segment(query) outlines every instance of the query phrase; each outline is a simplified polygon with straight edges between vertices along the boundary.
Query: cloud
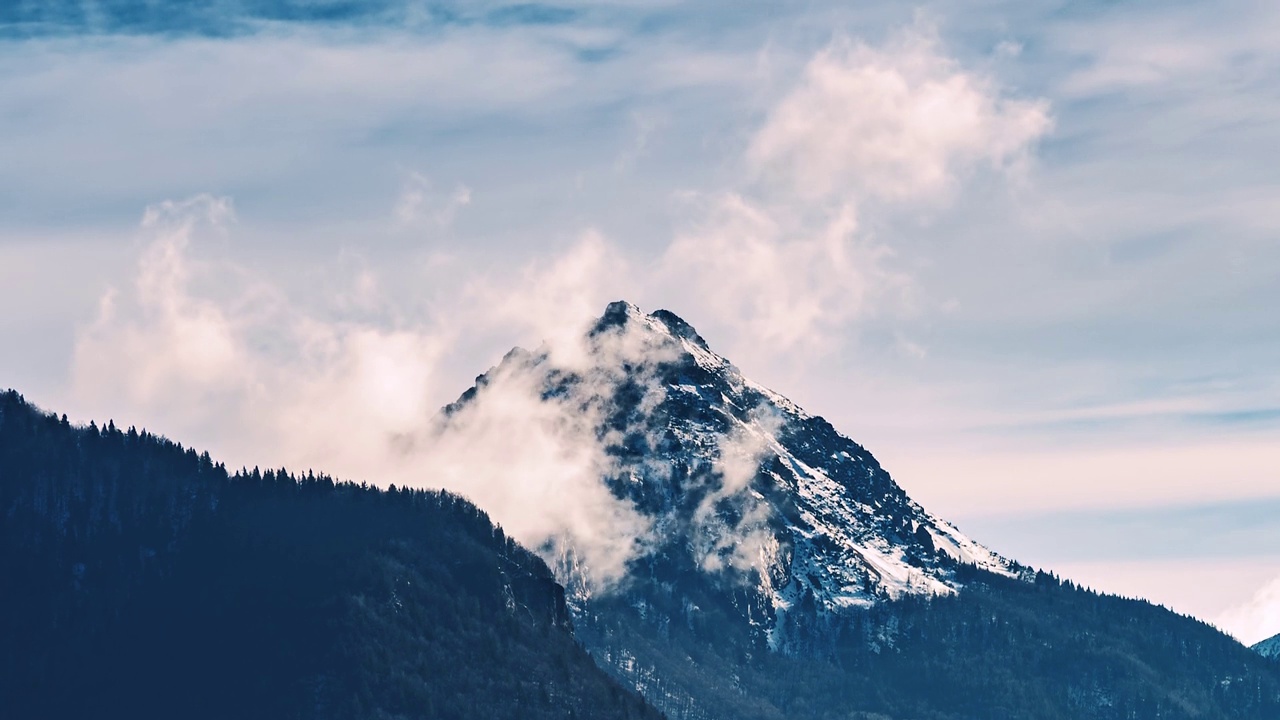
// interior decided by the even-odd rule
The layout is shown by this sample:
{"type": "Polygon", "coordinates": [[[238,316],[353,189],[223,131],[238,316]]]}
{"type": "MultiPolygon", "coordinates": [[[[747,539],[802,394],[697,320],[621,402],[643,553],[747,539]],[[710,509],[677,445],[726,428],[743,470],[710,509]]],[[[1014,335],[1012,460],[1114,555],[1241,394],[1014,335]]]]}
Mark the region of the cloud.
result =
{"type": "MultiPolygon", "coordinates": [[[[617,579],[647,528],[628,502],[614,498],[603,481],[611,466],[596,431],[599,409],[543,400],[537,375],[513,365],[494,375],[472,402],[439,431],[438,410],[463,388],[442,386],[440,375],[470,333],[555,330],[546,349],[561,367],[582,367],[589,354],[582,346],[584,322],[604,306],[600,296],[617,287],[606,270],[617,259],[603,238],[589,233],[550,264],[530,264],[514,275],[474,273],[466,290],[431,316],[412,322],[393,320],[405,313],[367,314],[371,304],[396,302],[381,293],[376,276],[359,266],[328,317],[298,304],[266,280],[233,263],[197,259],[194,244],[206,235],[227,232],[232,216],[230,200],[203,195],[147,208],[141,229],[148,242],[140,257],[132,285],[105,293],[97,318],[78,334],[73,365],[74,393],[84,402],[117,417],[146,417],[154,430],[207,446],[231,464],[317,468],[347,478],[417,487],[445,487],[476,500],[517,539],[556,560],[569,546],[590,570],[589,585],[598,591],[617,579]]],[[[647,355],[644,349],[619,339],[607,351],[590,354],[608,365],[621,366],[616,354],[647,355]]]]}
{"type": "Polygon", "coordinates": [[[408,174],[395,205],[393,213],[397,227],[403,228],[420,224],[427,221],[441,228],[451,225],[457,212],[471,203],[472,195],[470,188],[461,184],[456,185],[453,191],[446,194],[435,191],[429,179],[421,173],[414,171],[408,174]]]}
{"type": "Polygon", "coordinates": [[[614,163],[614,169],[618,172],[626,172],[632,170],[637,162],[646,155],[649,150],[649,146],[654,133],[668,123],[667,118],[656,116],[652,114],[636,112],[631,115],[631,124],[633,128],[633,136],[630,143],[617,157],[614,163]]]}
{"type": "Polygon", "coordinates": [[[667,389],[656,378],[660,363],[675,359],[676,346],[667,335],[652,331],[640,320],[555,338],[534,351],[514,350],[478,382],[475,393],[462,399],[406,445],[406,453],[420,456],[423,464],[434,469],[434,479],[473,498],[500,518],[516,518],[506,526],[542,552],[564,582],[576,592],[596,593],[607,591],[626,575],[629,561],[652,540],[652,521],[614,494],[606,480],[621,478],[626,471],[611,451],[626,441],[611,424],[618,389],[634,380],[644,393],[635,401],[642,412],[663,401],[667,389]]]}
{"type": "Polygon", "coordinates": [[[1047,102],[1006,97],[992,78],[962,69],[955,60],[941,53],[935,36],[913,28],[887,47],[875,48],[846,38],[838,39],[808,62],[799,83],[769,114],[767,121],[752,140],[748,152],[749,166],[764,183],[780,186],[803,200],[845,199],[903,201],[941,195],[951,190],[958,177],[980,163],[1002,171],[1017,165],[1051,126],[1047,102]]]}
{"type": "Polygon", "coordinates": [[[782,417],[762,405],[754,410],[747,421],[736,426],[719,440],[712,472],[708,478],[717,484],[703,497],[694,513],[694,552],[705,571],[718,572],[730,567],[741,572],[757,570],[763,578],[769,576],[769,559],[777,553],[778,539],[768,524],[772,516],[770,506],[749,486],[760,471],[761,463],[774,449],[771,440],[780,430],[782,417]]]}
{"type": "Polygon", "coordinates": [[[545,343],[556,350],[558,362],[567,367],[579,367],[589,360],[582,355],[581,337],[608,302],[629,296],[639,291],[642,279],[635,276],[638,272],[614,244],[596,230],[586,230],[569,246],[526,263],[513,273],[499,279],[484,273],[475,273],[461,293],[473,315],[467,322],[472,325],[489,326],[506,334],[502,341],[509,345],[512,337],[523,337],[534,343],[545,343]]]}
{"type": "MultiPolygon", "coordinates": [[[[952,192],[958,180],[985,166],[1002,175],[1021,165],[1051,125],[1046,101],[1009,98],[992,78],[965,69],[941,51],[936,37],[914,27],[881,49],[841,37],[807,62],[796,84],[777,101],[745,147],[743,161],[752,182],[739,190],[696,196],[705,215],[678,234],[663,259],[664,273],[699,285],[701,303],[756,348],[783,355],[798,350],[824,350],[852,322],[907,296],[911,280],[889,263],[893,250],[858,227],[859,209],[878,204],[896,209],[934,206],[952,192]]],[[[919,357],[925,348],[905,338],[900,344],[907,353],[919,357]]]]}
{"type": "Polygon", "coordinates": [[[196,229],[202,222],[217,227],[231,220],[232,208],[229,199],[203,195],[181,202],[166,202],[147,208],[141,225],[157,235],[140,259],[132,295],[124,296],[110,290],[100,300],[97,320],[78,335],[73,381],[82,393],[98,394],[120,392],[147,404],[173,401],[174,387],[199,387],[199,395],[183,398],[197,406],[216,395],[244,387],[253,380],[234,325],[216,302],[191,296],[185,290],[196,271],[185,253],[196,229]]]}
{"type": "Polygon", "coordinates": [[[851,206],[845,206],[815,225],[796,226],[784,215],[737,193],[725,193],[706,200],[704,220],[678,234],[661,260],[665,278],[686,282],[697,289],[698,297],[689,299],[734,330],[734,336],[754,346],[756,353],[786,353],[796,348],[823,347],[831,329],[864,313],[873,296],[892,287],[891,274],[881,263],[889,250],[858,236],[856,214],[851,206]]]}
{"type": "Polygon", "coordinates": [[[500,522],[515,537],[540,552],[556,568],[562,581],[588,592],[604,591],[626,574],[626,562],[633,557],[649,533],[649,523],[629,502],[617,499],[603,481],[615,468],[596,432],[603,423],[603,406],[588,401],[597,390],[584,388],[569,396],[546,397],[546,368],[533,365],[532,355],[513,355],[488,375],[475,394],[437,425],[423,431],[403,455],[419,474],[410,484],[440,485],[471,498],[500,522]]]}
{"type": "Polygon", "coordinates": [[[1215,625],[1231,634],[1246,644],[1253,644],[1280,633],[1280,577],[1276,577],[1256,591],[1250,599],[1225,611],[1213,621],[1215,625]]]}
{"type": "Polygon", "coordinates": [[[1071,94],[1096,95],[1112,93],[1154,91],[1167,97],[1180,95],[1182,89],[1194,89],[1201,101],[1205,92],[1219,99],[1265,81],[1265,73],[1274,68],[1280,52],[1269,29],[1280,16],[1274,5],[1231,1],[1215,7],[1186,6],[1173,9],[1156,6],[1119,8],[1105,15],[1106,22],[1072,22],[1052,30],[1055,39],[1076,56],[1062,89],[1071,94]]]}

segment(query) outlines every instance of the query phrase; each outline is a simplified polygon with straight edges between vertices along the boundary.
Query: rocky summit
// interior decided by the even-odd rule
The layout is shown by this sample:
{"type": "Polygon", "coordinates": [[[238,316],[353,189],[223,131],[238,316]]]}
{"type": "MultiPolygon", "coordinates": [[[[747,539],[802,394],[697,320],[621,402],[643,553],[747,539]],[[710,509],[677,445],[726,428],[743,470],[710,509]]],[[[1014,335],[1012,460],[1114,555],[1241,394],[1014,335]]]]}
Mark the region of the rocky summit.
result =
{"type": "MultiPolygon", "coordinates": [[[[1012,576],[1017,566],[974,541],[912,500],[866,449],[782,396],[744,377],[732,363],[712,350],[692,326],[668,310],[646,314],[630,303],[615,301],[591,327],[583,344],[563,363],[555,350],[512,351],[452,408],[483,398],[489,384],[514,376],[532,379],[546,401],[566,404],[575,415],[592,420],[594,434],[611,459],[606,480],[616,497],[633,503],[655,531],[639,542],[632,570],[655,576],[703,575],[703,580],[733,590],[741,617],[764,634],[774,649],[787,649],[787,616],[801,609],[818,614],[837,613],[908,595],[946,595],[959,589],[956,568],[965,564],[1012,576]]],[[[561,564],[579,603],[589,594],[589,566],[561,564]]]]}

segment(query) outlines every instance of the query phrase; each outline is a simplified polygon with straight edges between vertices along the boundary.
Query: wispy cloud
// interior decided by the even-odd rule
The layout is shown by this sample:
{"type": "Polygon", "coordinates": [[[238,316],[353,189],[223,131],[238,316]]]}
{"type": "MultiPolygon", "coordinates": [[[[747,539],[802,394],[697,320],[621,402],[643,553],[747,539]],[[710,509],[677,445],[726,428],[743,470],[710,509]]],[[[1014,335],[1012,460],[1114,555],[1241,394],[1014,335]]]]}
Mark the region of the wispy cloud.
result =
{"type": "Polygon", "coordinates": [[[466,186],[458,183],[451,192],[443,193],[435,190],[427,177],[416,171],[412,171],[407,176],[395,205],[393,214],[397,228],[403,229],[426,222],[441,228],[449,226],[457,213],[471,203],[471,190],[466,186]]]}
{"type": "MultiPolygon", "coordinates": [[[[911,280],[889,262],[893,247],[859,228],[858,212],[870,206],[891,205],[895,210],[931,208],[946,198],[958,181],[985,167],[1002,174],[1024,161],[1051,124],[1046,101],[1008,97],[992,78],[968,69],[944,53],[937,38],[927,28],[912,27],[881,48],[841,36],[809,60],[794,83],[767,112],[763,125],[750,136],[741,158],[752,182],[705,199],[705,217],[681,232],[663,259],[668,276],[693,278],[697,286],[717,288],[705,302],[716,321],[729,324],[735,337],[749,338],[755,354],[829,350],[837,338],[857,331],[850,323],[887,304],[911,280]]],[[[900,345],[919,355],[923,347],[900,336],[900,345]]]]}
{"type": "Polygon", "coordinates": [[[807,63],[798,86],[771,110],[764,127],[753,137],[748,154],[751,167],[765,183],[778,183],[802,199],[913,200],[950,191],[958,179],[982,163],[1003,171],[1019,163],[1052,125],[1046,100],[1007,97],[993,78],[967,70],[941,50],[938,39],[927,29],[911,29],[882,49],[841,37],[807,63]]]}
{"type": "Polygon", "coordinates": [[[468,334],[501,328],[545,335],[557,366],[576,367],[587,359],[582,345],[586,322],[605,305],[599,297],[614,289],[600,272],[611,252],[598,237],[587,236],[552,264],[528,266],[516,275],[473,273],[465,292],[441,301],[437,314],[408,323],[389,323],[363,313],[378,297],[377,278],[362,270],[348,279],[359,302],[334,309],[348,311],[334,319],[298,303],[260,276],[227,260],[215,263],[194,258],[192,241],[228,230],[232,215],[228,199],[205,195],[148,207],[141,228],[148,241],[131,284],[104,294],[97,318],[78,335],[74,363],[74,392],[89,413],[146,419],[153,428],[207,444],[229,463],[315,468],[375,483],[449,488],[477,501],[519,540],[553,554],[564,551],[566,538],[592,570],[591,580],[602,587],[620,576],[646,526],[628,503],[614,497],[602,480],[610,467],[592,417],[579,408],[544,401],[538,376],[507,369],[492,376],[473,402],[452,416],[444,432],[434,432],[440,408],[465,388],[442,385],[439,375],[468,334]]]}

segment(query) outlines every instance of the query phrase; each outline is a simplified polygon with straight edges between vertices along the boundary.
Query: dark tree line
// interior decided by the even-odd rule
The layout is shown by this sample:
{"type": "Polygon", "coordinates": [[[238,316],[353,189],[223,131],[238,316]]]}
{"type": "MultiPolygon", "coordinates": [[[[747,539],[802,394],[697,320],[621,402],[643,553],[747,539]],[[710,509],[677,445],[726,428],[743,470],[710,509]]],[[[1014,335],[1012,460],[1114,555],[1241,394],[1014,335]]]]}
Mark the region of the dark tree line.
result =
{"type": "Polygon", "coordinates": [[[543,562],[510,539],[471,503],[447,493],[393,488],[385,491],[309,473],[300,477],[283,470],[229,472],[210,457],[146,432],[108,426],[80,428],[30,407],[17,393],[0,394],[0,715],[6,718],[657,718],[658,714],[599,670],[573,637],[562,591],[543,562]]]}

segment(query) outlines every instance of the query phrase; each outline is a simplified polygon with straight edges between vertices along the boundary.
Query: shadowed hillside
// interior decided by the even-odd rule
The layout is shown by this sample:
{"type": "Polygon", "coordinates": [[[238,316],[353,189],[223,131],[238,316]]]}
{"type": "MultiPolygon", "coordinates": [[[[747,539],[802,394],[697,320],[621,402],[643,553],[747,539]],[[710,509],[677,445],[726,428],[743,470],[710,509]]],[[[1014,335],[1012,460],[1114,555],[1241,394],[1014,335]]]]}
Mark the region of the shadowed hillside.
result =
{"type": "Polygon", "coordinates": [[[448,493],[377,489],[281,471],[230,474],[206,455],[134,429],[79,427],[38,411],[13,392],[0,395],[0,649],[0,704],[5,718],[655,718],[659,715],[600,671],[573,638],[562,590],[542,561],[512,541],[473,505],[448,493]]]}

